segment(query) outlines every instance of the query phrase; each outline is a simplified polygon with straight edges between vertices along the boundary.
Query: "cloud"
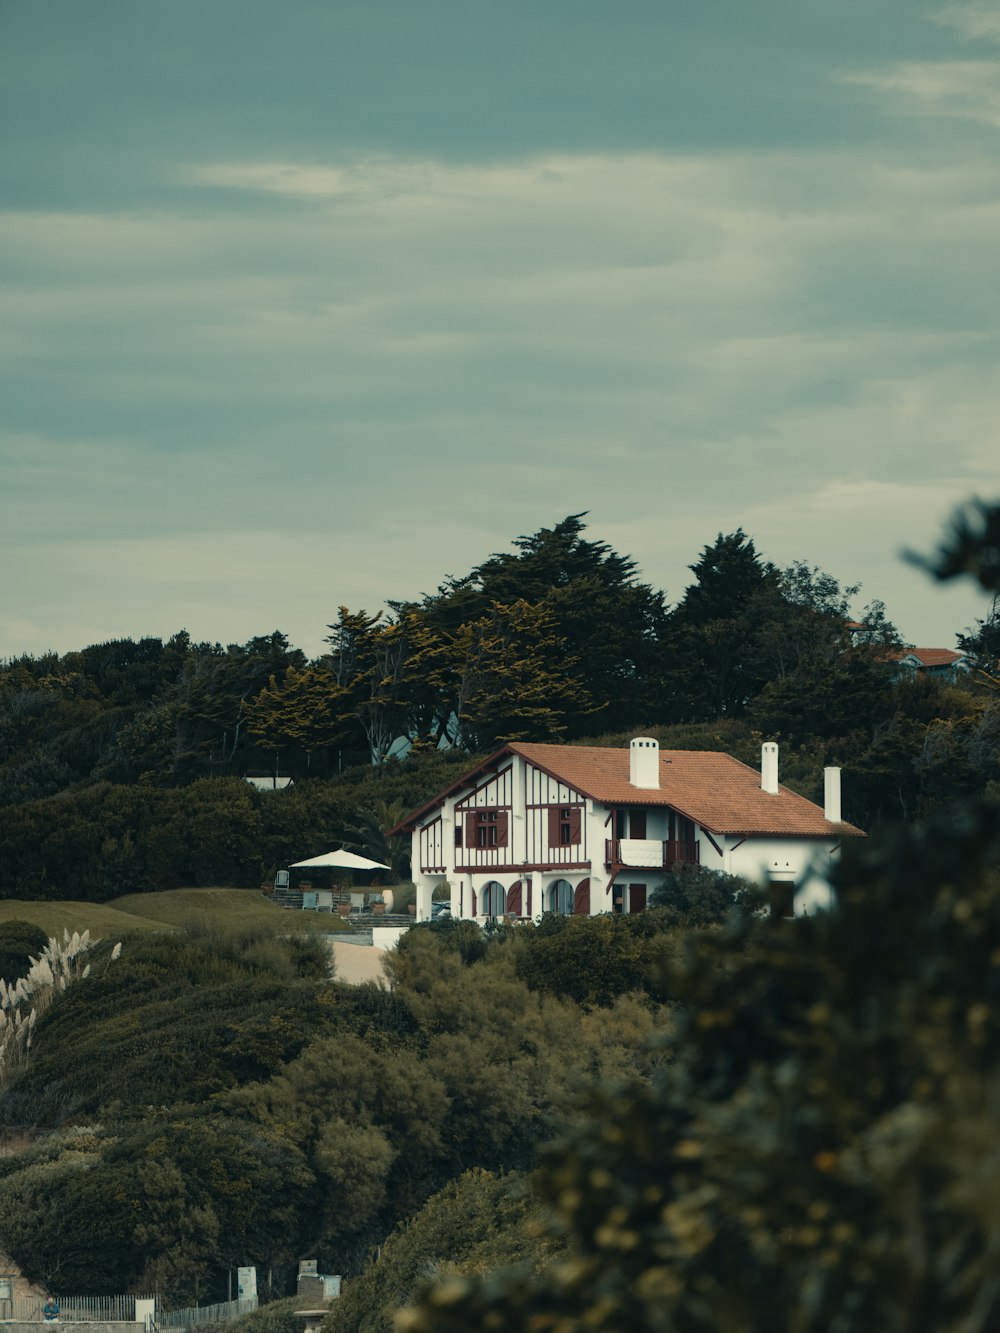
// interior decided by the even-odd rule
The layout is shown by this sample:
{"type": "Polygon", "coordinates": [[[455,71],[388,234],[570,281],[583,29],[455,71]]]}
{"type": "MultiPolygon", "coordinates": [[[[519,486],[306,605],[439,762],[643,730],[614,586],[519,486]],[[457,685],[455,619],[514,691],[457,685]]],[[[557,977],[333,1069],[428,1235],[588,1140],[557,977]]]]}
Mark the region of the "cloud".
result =
{"type": "Polygon", "coordinates": [[[951,27],[964,37],[975,40],[980,39],[1000,40],[1000,12],[994,0],[977,0],[973,3],[959,3],[947,4],[931,15],[932,19],[942,26],[951,27]]]}
{"type": "Polygon", "coordinates": [[[868,87],[888,95],[923,115],[977,121],[992,126],[1000,126],[1000,61],[982,59],[898,63],[885,69],[849,73],[843,76],[844,82],[868,87]]]}
{"type": "Polygon", "coordinates": [[[332,155],[327,162],[241,160],[184,168],[187,190],[174,211],[0,213],[3,297],[12,335],[5,346],[7,439],[0,452],[11,514],[0,538],[0,560],[28,568],[2,651],[15,651],[32,623],[60,634],[167,633],[185,623],[198,638],[244,639],[278,625],[311,652],[339,602],[372,607],[389,598],[414,596],[566,513],[590,509],[594,533],[638,557],[648,579],[677,596],[702,544],[742,524],[775,559],[809,558],[893,603],[892,563],[908,532],[996,474],[998,406],[996,309],[989,283],[1000,220],[997,161],[989,155],[922,146],[884,162],[861,150],[729,154],[549,153],[497,164],[332,155]],[[879,578],[835,558],[843,550],[872,559],[879,578]]]}

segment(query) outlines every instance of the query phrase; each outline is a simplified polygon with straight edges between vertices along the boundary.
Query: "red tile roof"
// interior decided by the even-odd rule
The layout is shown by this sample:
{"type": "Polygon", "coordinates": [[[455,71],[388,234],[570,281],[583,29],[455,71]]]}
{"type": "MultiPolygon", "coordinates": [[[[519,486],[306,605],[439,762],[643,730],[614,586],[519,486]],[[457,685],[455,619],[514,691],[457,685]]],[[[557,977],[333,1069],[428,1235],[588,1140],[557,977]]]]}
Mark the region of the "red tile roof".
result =
{"type": "Polygon", "coordinates": [[[671,806],[713,833],[797,836],[863,835],[861,830],[846,822],[828,823],[821,807],[780,785],[777,795],[762,792],[760,772],[724,753],[708,751],[660,750],[660,786],[656,789],[640,789],[630,783],[630,751],[622,748],[516,743],[506,748],[606,806],[635,804],[671,806]]]}
{"type": "Polygon", "coordinates": [[[760,772],[724,753],[708,751],[660,750],[660,788],[637,788],[630,783],[630,751],[624,748],[513,742],[500,750],[476,770],[464,776],[397,825],[393,833],[411,830],[422,817],[440,805],[447,796],[460,790],[510,754],[518,754],[542,770],[603,805],[669,806],[711,832],[742,835],[817,836],[864,836],[861,830],[846,822],[829,823],[821,807],[780,785],[777,795],[762,792],[760,772]]]}
{"type": "Polygon", "coordinates": [[[895,660],[903,661],[906,657],[916,657],[923,667],[947,666],[966,659],[968,654],[945,648],[922,648],[910,647],[899,652],[895,660]]]}

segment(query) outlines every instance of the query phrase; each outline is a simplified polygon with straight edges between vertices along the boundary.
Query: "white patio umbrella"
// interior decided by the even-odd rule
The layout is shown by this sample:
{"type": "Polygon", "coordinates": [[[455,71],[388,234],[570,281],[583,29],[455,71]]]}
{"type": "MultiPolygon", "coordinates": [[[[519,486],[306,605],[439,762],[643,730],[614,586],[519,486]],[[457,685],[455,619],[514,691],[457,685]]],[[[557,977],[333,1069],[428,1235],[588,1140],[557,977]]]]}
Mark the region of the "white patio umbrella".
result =
{"type": "Polygon", "coordinates": [[[366,871],[381,869],[391,869],[386,865],[363,857],[347,851],[340,849],[316,857],[291,864],[290,868],[341,868],[366,871]]]}

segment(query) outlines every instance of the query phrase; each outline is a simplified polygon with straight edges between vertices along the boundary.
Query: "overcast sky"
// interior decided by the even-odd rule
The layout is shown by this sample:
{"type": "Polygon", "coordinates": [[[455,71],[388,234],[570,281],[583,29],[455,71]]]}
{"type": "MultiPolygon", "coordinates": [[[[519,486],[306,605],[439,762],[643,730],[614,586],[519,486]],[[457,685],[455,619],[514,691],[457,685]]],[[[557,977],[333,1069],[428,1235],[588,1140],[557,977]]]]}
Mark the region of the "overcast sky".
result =
{"type": "Polygon", "coordinates": [[[939,590],[899,559],[904,546],[932,549],[957,501],[1000,493],[1000,6],[989,0],[362,0],[2,0],[0,475],[0,657],[188,629],[195,638],[236,642],[278,628],[312,656],[342,602],[357,610],[430,591],[521,535],[589,510],[590,534],[637,558],[644,578],[677,600],[703,545],[740,525],[777,564],[803,558],[883,601],[907,641],[944,647],[987,606],[971,588],[939,590]]]}

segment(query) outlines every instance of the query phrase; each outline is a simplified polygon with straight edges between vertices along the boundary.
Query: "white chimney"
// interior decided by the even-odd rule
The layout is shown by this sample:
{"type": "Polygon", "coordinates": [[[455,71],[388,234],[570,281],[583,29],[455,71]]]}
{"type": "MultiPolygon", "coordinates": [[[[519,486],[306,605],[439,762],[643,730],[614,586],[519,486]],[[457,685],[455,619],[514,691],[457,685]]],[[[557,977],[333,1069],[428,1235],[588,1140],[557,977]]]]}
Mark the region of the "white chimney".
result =
{"type": "Polygon", "coordinates": [[[778,744],[773,742],[766,742],[762,745],[761,758],[761,788],[763,792],[770,794],[778,794],[779,790],[778,781],[778,744]]]}
{"type": "Polygon", "coordinates": [[[645,789],[659,789],[659,745],[656,739],[644,737],[636,737],[630,741],[630,784],[635,787],[645,789]]]}
{"type": "Polygon", "coordinates": [[[834,823],[842,823],[841,802],[841,770],[838,766],[824,767],[824,814],[827,821],[834,823]]]}

